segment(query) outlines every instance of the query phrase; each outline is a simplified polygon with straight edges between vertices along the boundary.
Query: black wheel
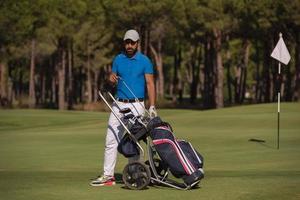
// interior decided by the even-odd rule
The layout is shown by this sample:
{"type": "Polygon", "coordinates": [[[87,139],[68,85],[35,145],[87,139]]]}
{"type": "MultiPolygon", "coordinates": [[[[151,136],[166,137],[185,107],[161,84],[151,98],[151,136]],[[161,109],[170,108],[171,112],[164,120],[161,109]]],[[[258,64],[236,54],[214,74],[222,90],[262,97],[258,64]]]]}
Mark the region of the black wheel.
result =
{"type": "Polygon", "coordinates": [[[148,186],[151,176],[149,168],[144,164],[140,162],[134,162],[126,165],[123,171],[123,181],[128,188],[136,190],[140,190],[143,189],[148,186]]]}

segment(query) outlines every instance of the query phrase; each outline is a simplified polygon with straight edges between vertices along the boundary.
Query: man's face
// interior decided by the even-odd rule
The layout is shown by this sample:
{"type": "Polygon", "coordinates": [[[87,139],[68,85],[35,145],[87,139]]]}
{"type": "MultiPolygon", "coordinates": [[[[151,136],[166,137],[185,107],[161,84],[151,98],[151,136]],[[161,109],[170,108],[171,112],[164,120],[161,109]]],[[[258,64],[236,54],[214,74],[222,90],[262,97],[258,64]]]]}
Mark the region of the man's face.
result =
{"type": "Polygon", "coordinates": [[[127,56],[132,57],[136,52],[138,47],[138,43],[137,41],[135,42],[129,39],[125,40],[124,43],[125,49],[127,56]]]}

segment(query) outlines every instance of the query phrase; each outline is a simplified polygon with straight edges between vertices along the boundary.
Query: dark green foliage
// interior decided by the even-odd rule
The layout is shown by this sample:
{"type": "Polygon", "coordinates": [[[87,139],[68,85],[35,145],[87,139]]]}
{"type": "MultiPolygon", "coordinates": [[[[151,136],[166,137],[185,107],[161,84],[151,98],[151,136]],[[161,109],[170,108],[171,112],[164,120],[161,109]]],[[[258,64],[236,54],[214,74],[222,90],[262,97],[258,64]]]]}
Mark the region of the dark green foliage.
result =
{"type": "MultiPolygon", "coordinates": [[[[43,106],[49,103],[57,105],[57,88],[58,70],[63,69],[66,73],[66,80],[62,82],[66,89],[59,91],[67,94],[65,99],[68,103],[73,89],[73,100],[77,103],[82,103],[96,101],[97,97],[96,91],[103,83],[109,71],[113,57],[122,50],[122,38],[125,31],[131,28],[137,29],[141,36],[141,51],[150,57],[157,71],[158,93],[170,98],[175,105],[183,102],[184,96],[189,98],[191,102],[199,107],[212,108],[230,104],[236,104],[252,102],[276,101],[275,78],[277,71],[277,63],[269,56],[277,41],[279,32],[282,33],[292,57],[289,67],[283,68],[283,96],[286,101],[300,100],[300,1],[292,0],[275,1],[269,0],[254,1],[248,0],[213,0],[209,1],[199,0],[127,0],[121,1],[99,0],[77,0],[67,1],[55,0],[51,1],[43,0],[6,0],[0,2],[0,61],[2,74],[0,77],[2,85],[0,92],[4,98],[9,92],[8,98],[12,104],[18,104],[18,98],[28,95],[29,74],[31,54],[31,42],[35,40],[35,79],[37,104],[43,106]],[[10,89],[9,81],[13,81],[13,85],[10,89]],[[159,89],[162,84],[163,92],[159,89]],[[64,64],[66,68],[59,68],[64,64]],[[23,88],[20,92],[17,88],[23,88]]],[[[67,107],[72,108],[72,104],[67,107]]]]}

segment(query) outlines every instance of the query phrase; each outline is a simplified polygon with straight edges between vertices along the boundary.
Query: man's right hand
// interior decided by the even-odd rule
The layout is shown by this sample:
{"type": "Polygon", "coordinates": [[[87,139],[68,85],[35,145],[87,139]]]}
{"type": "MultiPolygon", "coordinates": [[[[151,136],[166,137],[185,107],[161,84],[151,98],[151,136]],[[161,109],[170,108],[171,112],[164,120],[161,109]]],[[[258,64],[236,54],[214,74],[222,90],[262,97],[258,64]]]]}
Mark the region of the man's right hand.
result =
{"type": "Polygon", "coordinates": [[[118,79],[118,77],[115,73],[111,73],[109,77],[109,81],[114,84],[117,83],[118,79]]]}
{"type": "Polygon", "coordinates": [[[152,118],[157,117],[157,113],[156,109],[154,105],[151,105],[149,108],[149,112],[150,118],[152,118]]]}

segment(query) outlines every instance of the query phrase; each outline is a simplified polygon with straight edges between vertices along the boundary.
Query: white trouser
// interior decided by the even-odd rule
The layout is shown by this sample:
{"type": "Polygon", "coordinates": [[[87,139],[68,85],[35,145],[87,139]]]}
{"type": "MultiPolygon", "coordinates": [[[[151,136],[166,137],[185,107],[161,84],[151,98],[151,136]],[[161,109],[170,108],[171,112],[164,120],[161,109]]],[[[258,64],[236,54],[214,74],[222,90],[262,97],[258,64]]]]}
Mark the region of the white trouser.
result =
{"type": "MultiPolygon", "coordinates": [[[[124,132],[124,128],[123,127],[113,113],[111,112],[108,123],[108,127],[107,131],[105,147],[104,154],[104,175],[111,176],[115,175],[114,174],[114,169],[116,164],[117,156],[117,147],[119,142],[122,137],[124,132]]],[[[139,115],[143,115],[145,111],[144,108],[144,102],[125,103],[121,102],[118,101],[118,105],[115,103],[112,104],[112,108],[119,117],[120,118],[124,117],[122,116],[124,115],[119,112],[120,109],[126,108],[130,108],[132,112],[135,116],[139,115]]],[[[140,156],[136,156],[138,157],[133,158],[134,160],[138,160],[140,156]]]]}

